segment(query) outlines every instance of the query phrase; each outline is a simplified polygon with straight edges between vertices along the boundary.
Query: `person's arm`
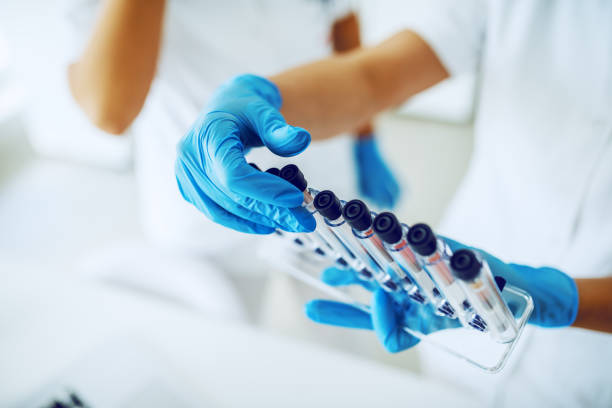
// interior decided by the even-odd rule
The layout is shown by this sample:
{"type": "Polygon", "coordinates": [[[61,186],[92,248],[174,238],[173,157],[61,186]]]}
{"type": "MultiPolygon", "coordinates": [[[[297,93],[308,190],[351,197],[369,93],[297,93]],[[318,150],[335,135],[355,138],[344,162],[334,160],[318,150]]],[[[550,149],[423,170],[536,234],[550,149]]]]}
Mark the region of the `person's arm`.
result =
{"type": "MultiPolygon", "coordinates": [[[[401,192],[400,184],[380,152],[372,123],[369,120],[351,132],[353,140],[352,149],[355,162],[355,173],[359,194],[380,208],[391,209],[397,204],[401,192]]],[[[335,21],[332,26],[331,35],[334,51],[339,54],[359,49],[361,44],[359,21],[356,13],[352,13],[335,21]]]]}
{"type": "MultiPolygon", "coordinates": [[[[361,39],[359,21],[357,16],[354,12],[335,21],[331,30],[331,35],[334,52],[340,54],[358,49],[361,47],[361,39]]],[[[372,124],[369,122],[359,127],[356,131],[355,136],[358,139],[370,138],[373,132],[372,124]]]]}
{"type": "Polygon", "coordinates": [[[411,96],[432,86],[447,78],[449,74],[429,45],[414,32],[406,30],[397,34],[375,47],[356,50],[293,69],[271,77],[270,80],[277,85],[283,100],[281,111],[288,123],[308,129],[315,139],[326,138],[365,125],[376,113],[400,103],[411,96]]]}
{"type": "Polygon", "coordinates": [[[279,228],[291,232],[312,231],[315,225],[313,216],[299,211],[303,198],[301,191],[283,179],[264,172],[257,171],[246,162],[244,155],[249,148],[264,146],[276,155],[287,157],[299,154],[308,146],[312,138],[324,138],[355,129],[370,120],[374,114],[401,102],[412,95],[441,81],[449,75],[434,52],[421,37],[410,31],[404,31],[375,47],[358,50],[293,69],[267,79],[247,74],[233,78],[220,87],[178,146],[175,170],[178,185],[183,198],[217,223],[247,233],[268,234],[279,228]]]}
{"type": "Polygon", "coordinates": [[[89,118],[100,129],[113,134],[121,134],[126,130],[139,113],[143,106],[155,73],[160,46],[165,0],[106,0],[99,15],[88,43],[81,57],[68,68],[68,76],[72,95],[89,118]]]}
{"type": "Polygon", "coordinates": [[[578,289],[579,303],[577,317],[572,326],[593,330],[612,333],[612,298],[610,294],[612,293],[612,276],[605,278],[581,279],[574,280],[578,289]]]}

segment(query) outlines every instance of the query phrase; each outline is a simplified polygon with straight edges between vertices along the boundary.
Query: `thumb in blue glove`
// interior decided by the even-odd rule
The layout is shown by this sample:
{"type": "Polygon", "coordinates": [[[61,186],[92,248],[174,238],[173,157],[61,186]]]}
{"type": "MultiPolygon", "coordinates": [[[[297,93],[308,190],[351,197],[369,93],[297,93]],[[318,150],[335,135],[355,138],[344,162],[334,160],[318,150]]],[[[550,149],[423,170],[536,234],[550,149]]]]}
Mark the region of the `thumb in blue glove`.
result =
{"type": "Polygon", "coordinates": [[[366,198],[380,208],[391,209],[396,205],[400,195],[400,185],[380,154],[374,135],[368,135],[355,140],[354,145],[354,155],[357,173],[359,192],[366,198]]]}
{"type": "Polygon", "coordinates": [[[297,188],[281,178],[256,170],[246,162],[245,155],[250,148],[265,146],[277,155],[292,156],[301,153],[310,143],[310,135],[306,130],[288,125],[279,111],[282,103],[281,96],[276,86],[266,79],[252,75],[243,75],[235,78],[220,87],[205,110],[179,144],[175,170],[179,191],[185,199],[215,222],[242,232],[264,234],[273,232],[276,228],[294,232],[309,232],[315,229],[315,220],[301,205],[304,196],[297,188]]]}
{"type": "Polygon", "coordinates": [[[367,313],[351,305],[341,302],[326,300],[314,300],[306,304],[305,313],[312,320],[319,323],[351,328],[373,330],[386,350],[393,353],[412,347],[418,343],[419,339],[406,332],[403,328],[408,328],[425,334],[429,334],[439,330],[459,327],[459,321],[438,316],[434,312],[431,306],[418,304],[410,301],[398,303],[394,297],[374,284],[359,279],[354,271],[347,269],[339,269],[334,266],[325,270],[322,275],[322,280],[326,283],[333,286],[340,286],[358,284],[373,291],[371,313],[367,313]]]}

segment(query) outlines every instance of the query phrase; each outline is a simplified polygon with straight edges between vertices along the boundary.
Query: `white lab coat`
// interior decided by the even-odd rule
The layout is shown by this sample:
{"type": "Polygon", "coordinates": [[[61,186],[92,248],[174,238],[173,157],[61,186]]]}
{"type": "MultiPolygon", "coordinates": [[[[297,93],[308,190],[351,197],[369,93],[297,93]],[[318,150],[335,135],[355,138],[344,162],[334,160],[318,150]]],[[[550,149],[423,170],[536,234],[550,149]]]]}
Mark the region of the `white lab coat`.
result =
{"type": "MultiPolygon", "coordinates": [[[[232,76],[247,72],[269,75],[295,65],[323,57],[331,52],[329,37],[332,21],[348,12],[347,3],[297,0],[279,2],[270,0],[261,1],[237,0],[215,3],[187,0],[169,2],[159,68],[145,107],[133,127],[136,138],[136,168],[141,196],[148,204],[142,207],[144,224],[150,236],[164,243],[213,253],[232,246],[235,241],[253,240],[252,236],[237,233],[212,223],[177,194],[174,167],[177,143],[204,107],[213,91],[223,82],[232,76]]],[[[326,170],[338,170],[344,175],[340,180],[350,179],[352,167],[349,141],[343,138],[313,147],[297,158],[281,159],[256,148],[248,158],[264,168],[274,165],[280,166],[292,162],[301,165],[313,185],[317,185],[317,180],[327,180],[315,163],[322,157],[339,157],[336,166],[325,166],[326,170]]],[[[353,183],[342,184],[335,185],[344,196],[354,194],[353,183]]]]}
{"type": "MultiPolygon", "coordinates": [[[[349,0],[291,0],[287,1],[263,0],[235,0],[219,2],[192,0],[170,0],[167,5],[161,51],[158,68],[144,107],[128,132],[134,139],[134,164],[138,182],[141,220],[147,236],[161,246],[207,254],[218,254],[237,245],[246,245],[255,238],[214,224],[180,197],[174,174],[177,144],[201,111],[216,88],[231,77],[247,72],[268,75],[331,54],[330,31],[333,21],[350,13],[349,0]]],[[[346,137],[314,144],[306,152],[295,158],[280,158],[257,148],[248,157],[263,168],[293,163],[300,164],[312,185],[335,189],[343,197],[355,196],[356,191],[350,139],[346,137]],[[343,175],[331,186],[326,176],[329,172],[343,175]]],[[[95,13],[100,4],[100,0],[64,0],[67,4],[68,25],[72,27],[73,45],[66,58],[66,64],[79,55],[90,33],[95,13]]]]}
{"type": "MultiPolygon", "coordinates": [[[[547,265],[559,268],[574,277],[599,277],[612,275],[612,3],[605,1],[515,1],[505,0],[456,2],[450,1],[433,2],[429,13],[408,24],[429,43],[452,74],[480,69],[481,81],[475,123],[475,146],[469,170],[440,227],[440,232],[495,254],[505,260],[534,266],[547,265]]],[[[432,372],[475,389],[496,406],[552,406],[557,407],[612,406],[612,336],[578,329],[530,329],[510,365],[499,375],[491,376],[466,367],[464,363],[438,353],[428,353],[423,359],[424,366],[432,372]]]]}
{"type": "MultiPolygon", "coordinates": [[[[159,63],[145,106],[132,126],[122,137],[109,136],[93,126],[70,94],[66,73],[68,65],[79,57],[91,34],[102,0],[56,0],[54,10],[62,13],[57,32],[63,34],[50,48],[50,58],[36,83],[36,97],[28,121],[31,128],[31,140],[36,149],[45,154],[118,169],[128,168],[133,153],[139,200],[138,214],[147,240],[118,237],[109,247],[96,249],[79,257],[77,269],[87,274],[132,288],[139,286],[149,292],[157,292],[168,298],[175,297],[207,314],[223,319],[236,319],[244,309],[232,289],[243,288],[247,299],[258,297],[259,292],[248,284],[248,274],[260,275],[270,272],[269,264],[256,261],[253,246],[262,238],[236,232],[213,223],[180,197],[174,173],[177,143],[189,128],[216,88],[233,75],[248,72],[271,74],[295,65],[325,56],[331,52],[329,37],[332,22],[350,11],[347,0],[326,1],[322,0],[232,0],[228,1],[168,0],[159,63]],[[239,284],[233,286],[224,272],[241,272],[239,284]]],[[[249,157],[263,168],[294,162],[301,166],[313,185],[335,188],[344,198],[354,196],[354,183],[344,183],[352,176],[351,140],[344,138],[313,146],[297,158],[282,159],[262,151],[249,157]],[[325,182],[330,171],[341,175],[334,186],[325,182]],[[321,156],[325,165],[316,166],[321,156]]]]}

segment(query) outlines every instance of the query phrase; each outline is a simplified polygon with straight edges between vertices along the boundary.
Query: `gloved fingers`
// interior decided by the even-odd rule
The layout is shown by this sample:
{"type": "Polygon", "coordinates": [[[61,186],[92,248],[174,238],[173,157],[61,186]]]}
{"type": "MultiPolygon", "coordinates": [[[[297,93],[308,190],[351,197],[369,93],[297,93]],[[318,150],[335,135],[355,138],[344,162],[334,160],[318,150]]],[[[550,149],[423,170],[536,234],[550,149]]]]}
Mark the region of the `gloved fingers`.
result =
{"type": "Polygon", "coordinates": [[[278,228],[290,232],[313,232],[316,226],[316,221],[311,213],[301,206],[293,208],[285,208],[263,203],[248,197],[233,196],[237,203],[249,211],[260,214],[266,217],[275,223],[278,228]]]}
{"type": "Polygon", "coordinates": [[[192,204],[207,216],[211,220],[227,227],[241,232],[255,234],[268,234],[273,232],[274,228],[247,220],[239,217],[229,212],[210,199],[202,190],[197,187],[197,183],[189,180],[190,176],[178,159],[175,168],[178,186],[181,194],[185,200],[192,204]]]}
{"type": "Polygon", "coordinates": [[[255,132],[257,133],[266,147],[274,153],[280,156],[288,157],[297,155],[307,148],[311,140],[309,132],[302,128],[288,125],[279,111],[264,100],[258,103],[254,103],[249,106],[248,119],[255,132]]]}
{"type": "Polygon", "coordinates": [[[396,311],[394,302],[391,296],[381,289],[379,289],[374,292],[372,307],[372,324],[376,335],[387,351],[394,353],[401,351],[414,346],[419,342],[419,339],[405,332],[402,328],[402,322],[396,311]]]}
{"type": "Polygon", "coordinates": [[[244,157],[242,144],[237,135],[239,125],[225,116],[215,116],[206,121],[204,132],[211,132],[224,134],[223,142],[216,147],[212,142],[203,150],[193,141],[198,136],[188,135],[179,146],[179,155],[188,171],[204,181],[201,187],[211,199],[223,208],[241,218],[270,227],[279,228],[293,232],[309,232],[314,230],[315,224],[314,218],[308,212],[291,209],[302,206],[303,193],[283,179],[255,169],[247,163],[244,157]],[[203,151],[199,154],[193,154],[194,150],[203,151]]]}
{"type": "Polygon", "coordinates": [[[422,305],[411,303],[403,310],[402,314],[403,326],[407,327],[411,329],[425,334],[429,334],[441,330],[461,327],[461,324],[458,319],[450,319],[446,317],[438,316],[435,312],[432,304],[422,305]]]}
{"type": "Polygon", "coordinates": [[[314,300],[309,302],[305,306],[305,312],[308,318],[317,323],[325,324],[349,328],[364,329],[372,329],[372,322],[369,314],[358,308],[348,304],[335,301],[325,300],[314,300]]]}
{"type": "Polygon", "coordinates": [[[311,232],[316,226],[313,216],[304,209],[291,209],[269,205],[265,205],[250,198],[233,195],[229,197],[213,183],[209,182],[202,187],[210,198],[231,213],[257,224],[260,224],[272,228],[276,228],[291,232],[311,232]]]}
{"type": "Polygon", "coordinates": [[[290,232],[312,232],[316,225],[313,216],[304,209],[301,212],[296,209],[290,209],[266,205],[271,209],[265,208],[265,214],[260,205],[253,205],[251,199],[238,199],[235,201],[225,199],[220,201],[223,207],[238,216],[259,224],[290,232]]]}
{"type": "Polygon", "coordinates": [[[325,283],[331,286],[345,286],[357,284],[372,292],[376,288],[376,284],[372,282],[363,280],[359,278],[357,272],[352,269],[343,269],[333,266],[332,266],[322,271],[321,280],[325,283]]]}
{"type": "Polygon", "coordinates": [[[311,213],[304,207],[300,206],[295,208],[288,209],[288,210],[298,222],[301,229],[305,232],[311,232],[315,230],[316,226],[316,221],[311,213]]]}
{"type": "MultiPolygon", "coordinates": [[[[186,199],[206,214],[206,206],[202,203],[198,206],[195,201],[200,197],[204,197],[210,202],[214,203],[225,211],[230,213],[241,219],[270,228],[274,229],[278,227],[277,223],[267,217],[244,208],[237,203],[231,200],[213,183],[205,175],[198,177],[194,176],[194,170],[198,174],[196,169],[191,168],[190,162],[185,162],[179,156],[175,166],[175,172],[177,176],[177,180],[183,189],[189,187],[192,199],[186,199]]],[[[185,192],[183,194],[185,198],[185,192]]]]}
{"type": "Polygon", "coordinates": [[[221,113],[208,114],[200,133],[204,133],[199,137],[205,141],[206,145],[200,146],[189,143],[188,139],[199,138],[197,136],[189,137],[179,145],[179,155],[189,156],[196,168],[203,169],[210,179],[225,192],[240,197],[248,197],[266,204],[288,208],[294,208],[300,206],[303,200],[303,193],[288,182],[280,178],[255,169],[247,163],[244,154],[245,147],[240,137],[241,129],[235,118],[221,113]],[[200,152],[195,158],[192,152],[195,150],[200,152]],[[204,135],[213,135],[208,137],[204,135]]]}

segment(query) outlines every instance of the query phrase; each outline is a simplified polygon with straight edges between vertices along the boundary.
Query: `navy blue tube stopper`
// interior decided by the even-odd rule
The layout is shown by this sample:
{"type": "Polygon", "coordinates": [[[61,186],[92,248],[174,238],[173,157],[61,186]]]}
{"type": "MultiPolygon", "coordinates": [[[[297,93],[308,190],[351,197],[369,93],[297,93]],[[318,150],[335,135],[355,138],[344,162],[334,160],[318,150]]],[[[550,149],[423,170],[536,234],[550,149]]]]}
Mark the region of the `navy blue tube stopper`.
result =
{"type": "Polygon", "coordinates": [[[407,240],[415,252],[422,256],[430,256],[437,250],[437,240],[435,235],[432,230],[427,224],[420,223],[412,226],[407,235],[407,240]]]}
{"type": "Polygon", "coordinates": [[[301,191],[305,191],[308,185],[306,180],[303,174],[296,165],[290,164],[283,167],[280,171],[280,176],[284,179],[289,182],[301,191]]]}
{"type": "Polygon", "coordinates": [[[344,218],[353,229],[357,231],[364,231],[368,229],[372,226],[372,219],[370,211],[366,205],[363,201],[355,199],[348,202],[344,207],[342,211],[344,218]]]}
{"type": "Polygon", "coordinates": [[[338,219],[342,214],[342,206],[339,199],[337,197],[331,190],[325,190],[318,193],[315,197],[314,201],[314,205],[318,212],[326,218],[331,221],[338,219]]]}
{"type": "Polygon", "coordinates": [[[402,236],[402,226],[399,221],[394,214],[388,212],[384,212],[379,214],[374,218],[373,223],[373,227],[376,234],[385,242],[389,244],[393,244],[401,240],[402,236]]]}
{"type": "Polygon", "coordinates": [[[459,279],[465,281],[470,281],[476,278],[479,274],[482,267],[482,264],[473,251],[466,249],[460,249],[453,254],[450,260],[450,265],[454,276],[459,279]]]}

